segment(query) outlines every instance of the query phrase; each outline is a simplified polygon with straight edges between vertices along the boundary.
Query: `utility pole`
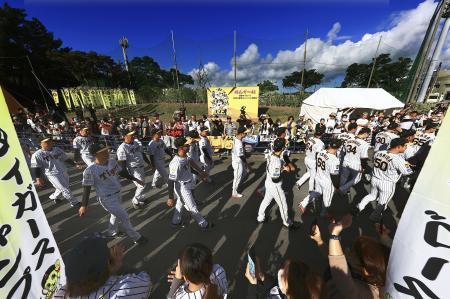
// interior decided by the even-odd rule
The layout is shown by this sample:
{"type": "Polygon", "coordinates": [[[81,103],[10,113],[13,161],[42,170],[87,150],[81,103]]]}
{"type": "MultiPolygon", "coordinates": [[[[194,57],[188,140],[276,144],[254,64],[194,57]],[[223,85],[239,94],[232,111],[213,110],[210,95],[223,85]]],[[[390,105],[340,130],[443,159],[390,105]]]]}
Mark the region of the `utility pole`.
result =
{"type": "Polygon", "coordinates": [[[129,45],[128,43],[128,39],[124,36],[123,37],[119,39],[119,45],[121,46],[123,54],[124,62],[125,66],[125,70],[128,72],[129,72],[128,59],[126,49],[127,49],[129,45]]]}
{"type": "Polygon", "coordinates": [[[35,77],[36,81],[42,97],[48,113],[49,109],[46,99],[42,90],[41,84],[40,81],[37,76],[35,72],[32,64],[30,59],[28,55],[26,55],[26,57],[30,66],[32,75],[35,77]]]}
{"type": "Polygon", "coordinates": [[[307,48],[308,32],[308,28],[306,31],[305,42],[304,53],[303,62],[303,66],[301,78],[301,95],[303,95],[305,90],[304,85],[304,78],[306,66],[307,48]]]}
{"type": "MultiPolygon", "coordinates": [[[[175,44],[174,37],[174,33],[172,29],[171,32],[171,36],[172,42],[173,54],[175,73],[176,85],[177,89],[178,99],[177,99],[179,102],[180,98],[179,79],[178,74],[178,69],[176,55],[175,44]]],[[[183,100],[181,104],[184,109],[184,104],[183,100]]]]}
{"type": "Polygon", "coordinates": [[[236,38],[237,34],[235,29],[234,34],[234,49],[233,54],[234,60],[233,58],[234,72],[234,87],[238,86],[237,85],[237,60],[236,53],[237,43],[236,38]]]}
{"type": "Polygon", "coordinates": [[[382,36],[380,36],[378,44],[376,50],[373,60],[373,64],[370,75],[368,82],[367,88],[370,88],[370,85],[375,68],[378,52],[379,48],[382,38],[382,36]]]}
{"type": "Polygon", "coordinates": [[[443,12],[442,17],[445,18],[445,21],[441,31],[433,53],[432,58],[422,85],[417,101],[418,103],[424,102],[427,94],[428,88],[430,84],[434,72],[437,68],[439,61],[440,55],[446,39],[448,32],[450,28],[450,1],[447,0],[443,8],[443,12]]]}

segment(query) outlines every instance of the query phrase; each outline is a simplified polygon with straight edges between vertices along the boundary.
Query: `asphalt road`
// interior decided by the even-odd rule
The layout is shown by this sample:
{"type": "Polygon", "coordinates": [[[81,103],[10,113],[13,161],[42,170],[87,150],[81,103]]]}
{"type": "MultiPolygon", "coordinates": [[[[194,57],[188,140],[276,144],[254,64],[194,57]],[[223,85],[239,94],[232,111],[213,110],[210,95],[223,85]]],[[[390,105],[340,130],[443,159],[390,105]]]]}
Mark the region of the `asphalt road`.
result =
{"type": "MultiPolygon", "coordinates": [[[[266,272],[275,274],[285,259],[294,259],[303,261],[320,274],[325,270],[327,263],[326,257],[322,256],[315,244],[308,236],[311,224],[315,217],[312,213],[301,216],[297,206],[307,193],[307,182],[299,191],[294,185],[296,179],[294,173],[286,175],[284,182],[291,217],[302,223],[298,231],[289,231],[283,228],[277,205],[272,203],[267,212],[272,221],[261,225],[256,224],[256,217],[259,205],[262,199],[255,191],[264,184],[265,172],[265,161],[263,155],[254,155],[249,160],[253,165],[254,171],[249,174],[242,186],[244,197],[238,200],[230,199],[233,174],[231,166],[231,157],[217,158],[212,174],[213,184],[201,183],[197,188],[195,194],[197,200],[204,203],[198,208],[204,216],[215,224],[215,229],[206,232],[200,231],[195,222],[185,213],[185,220],[190,224],[180,230],[174,229],[169,225],[173,210],[168,208],[165,203],[168,197],[167,189],[152,189],[148,193],[150,203],[142,210],[134,210],[131,203],[135,188],[132,182],[122,181],[122,194],[123,204],[129,213],[132,223],[138,231],[149,239],[148,243],[142,246],[134,245],[128,237],[111,241],[110,246],[120,241],[126,246],[125,267],[149,272],[153,283],[153,298],[164,298],[170,288],[166,280],[167,273],[175,266],[178,254],[185,245],[194,242],[201,242],[213,249],[214,261],[226,269],[230,293],[233,298],[244,298],[248,284],[244,276],[248,248],[253,244],[266,272]]],[[[66,202],[56,205],[47,197],[54,191],[50,186],[38,192],[49,223],[63,255],[84,236],[106,230],[110,216],[97,202],[92,193],[87,214],[84,218],[78,217],[77,211],[69,206],[66,202]]],[[[343,232],[342,239],[344,247],[349,248],[357,235],[377,236],[375,228],[368,218],[372,210],[369,205],[364,212],[354,220],[352,226],[343,232]]],[[[397,188],[397,192],[384,219],[384,223],[394,232],[408,195],[403,189],[397,188]]],[[[348,200],[334,196],[331,213],[338,219],[350,210],[348,200]]],[[[81,197],[81,171],[74,168],[69,168],[71,188],[75,196],[81,197]]],[[[299,174],[304,173],[303,154],[295,154],[290,157],[301,169],[299,174]]],[[[328,237],[326,220],[319,219],[319,224],[324,239],[328,237]]],[[[147,167],[147,182],[151,182],[151,175],[147,167]]],[[[356,198],[353,190],[350,198],[356,198]]],[[[359,194],[354,201],[365,194],[359,194]]]]}

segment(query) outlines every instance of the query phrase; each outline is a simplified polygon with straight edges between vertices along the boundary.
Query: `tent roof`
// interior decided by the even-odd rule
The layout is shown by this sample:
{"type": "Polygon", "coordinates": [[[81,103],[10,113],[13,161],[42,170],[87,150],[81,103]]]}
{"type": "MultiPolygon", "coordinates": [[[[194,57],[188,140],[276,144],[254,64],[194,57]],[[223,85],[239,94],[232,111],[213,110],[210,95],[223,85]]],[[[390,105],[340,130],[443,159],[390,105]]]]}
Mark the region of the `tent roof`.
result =
{"type": "Polygon", "coordinates": [[[326,108],[335,108],[340,109],[353,107],[356,108],[365,108],[378,110],[382,110],[394,108],[400,108],[405,105],[382,88],[321,88],[307,98],[302,104],[326,108]]]}

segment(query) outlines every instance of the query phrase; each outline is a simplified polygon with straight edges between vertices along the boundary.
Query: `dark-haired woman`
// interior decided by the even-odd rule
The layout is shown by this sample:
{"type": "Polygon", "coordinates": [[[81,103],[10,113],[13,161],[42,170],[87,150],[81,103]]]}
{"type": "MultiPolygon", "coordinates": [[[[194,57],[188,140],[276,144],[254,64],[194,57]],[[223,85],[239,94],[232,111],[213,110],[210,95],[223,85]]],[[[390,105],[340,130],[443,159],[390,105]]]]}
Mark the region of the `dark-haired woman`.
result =
{"type": "Polygon", "coordinates": [[[171,283],[170,291],[166,298],[173,299],[187,299],[191,298],[212,299],[217,299],[226,298],[228,291],[228,284],[225,271],[219,264],[213,264],[212,254],[210,249],[204,245],[197,243],[186,246],[180,255],[176,269],[169,274],[168,279],[171,283]]]}

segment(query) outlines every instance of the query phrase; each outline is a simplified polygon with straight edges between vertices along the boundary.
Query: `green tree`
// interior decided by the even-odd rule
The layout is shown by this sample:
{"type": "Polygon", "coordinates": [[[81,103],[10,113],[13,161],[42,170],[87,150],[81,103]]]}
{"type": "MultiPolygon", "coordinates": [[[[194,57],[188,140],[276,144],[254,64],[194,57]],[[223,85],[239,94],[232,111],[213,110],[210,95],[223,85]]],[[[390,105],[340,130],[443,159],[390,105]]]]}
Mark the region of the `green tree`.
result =
{"type": "Polygon", "coordinates": [[[278,91],[278,86],[271,81],[269,80],[264,80],[264,81],[256,85],[259,87],[261,95],[262,94],[264,94],[268,92],[278,91]]]}
{"type": "MultiPolygon", "coordinates": [[[[310,87],[321,83],[321,81],[325,75],[318,72],[314,69],[310,69],[312,70],[305,70],[304,77],[304,89],[308,89],[310,87]]],[[[301,82],[302,72],[295,71],[289,75],[283,78],[282,85],[283,83],[283,87],[292,87],[296,88],[300,90],[302,86],[301,87],[301,82]]]]}

